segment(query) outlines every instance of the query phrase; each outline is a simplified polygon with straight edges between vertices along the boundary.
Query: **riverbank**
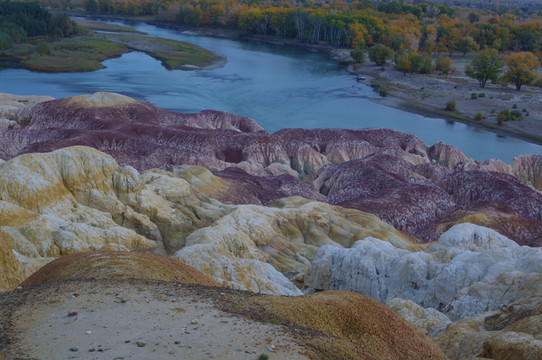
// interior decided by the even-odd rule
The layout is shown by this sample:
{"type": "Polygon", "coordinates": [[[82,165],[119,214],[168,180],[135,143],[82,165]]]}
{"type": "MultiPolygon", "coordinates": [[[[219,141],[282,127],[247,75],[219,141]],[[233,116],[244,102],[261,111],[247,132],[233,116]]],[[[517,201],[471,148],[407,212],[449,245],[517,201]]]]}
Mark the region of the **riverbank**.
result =
{"type": "Polygon", "coordinates": [[[455,73],[445,76],[438,75],[404,74],[397,70],[389,63],[383,67],[368,63],[360,66],[352,63],[349,53],[351,49],[337,49],[330,46],[307,44],[302,44],[294,40],[281,39],[256,35],[247,35],[235,30],[227,29],[206,28],[188,29],[175,24],[152,21],[155,26],[187,31],[204,36],[266,42],[274,45],[291,46],[324,53],[334,60],[345,65],[348,71],[356,75],[363,75],[366,79],[363,83],[371,86],[384,97],[370,101],[407,112],[433,118],[441,118],[447,121],[456,121],[489,131],[501,136],[510,137],[537,144],[542,144],[542,104],[538,99],[542,98],[542,89],[533,87],[524,86],[520,92],[500,84],[487,84],[485,88],[480,88],[477,81],[466,76],[464,72],[466,66],[472,59],[468,56],[452,55],[453,64],[456,69],[455,73]],[[506,110],[520,110],[524,119],[520,121],[509,121],[500,126],[497,120],[498,112],[506,110]],[[451,100],[456,102],[456,111],[445,111],[446,103],[451,100]],[[483,120],[474,120],[478,111],[483,115],[483,120]]]}
{"type": "Polygon", "coordinates": [[[365,76],[364,83],[369,84],[382,94],[382,98],[371,100],[383,105],[433,118],[442,118],[448,121],[456,121],[490,131],[498,135],[511,137],[538,144],[542,144],[542,104],[539,100],[542,96],[542,89],[534,87],[523,87],[521,92],[499,84],[487,84],[485,88],[480,88],[477,82],[464,74],[465,65],[471,60],[467,57],[453,58],[457,69],[453,74],[445,76],[439,75],[404,74],[389,64],[382,67],[371,64],[361,65],[349,65],[348,70],[354,74],[365,76]],[[516,110],[522,113],[523,120],[517,121],[506,121],[502,126],[498,124],[498,113],[504,110],[516,110]],[[446,104],[450,101],[454,101],[456,105],[456,111],[446,111],[446,104]],[[480,120],[475,119],[478,112],[484,117],[480,120]]]}
{"type": "Polygon", "coordinates": [[[143,36],[138,32],[125,27],[105,25],[101,23],[84,19],[76,19],[76,23],[81,26],[81,35],[46,41],[34,41],[18,45],[4,51],[0,52],[0,63],[1,67],[20,68],[41,72],[77,72],[94,71],[104,67],[101,62],[120,56],[125,53],[132,51],[144,52],[158,60],[169,70],[187,70],[212,69],[224,66],[226,59],[198,46],[184,42],[143,36]]]}

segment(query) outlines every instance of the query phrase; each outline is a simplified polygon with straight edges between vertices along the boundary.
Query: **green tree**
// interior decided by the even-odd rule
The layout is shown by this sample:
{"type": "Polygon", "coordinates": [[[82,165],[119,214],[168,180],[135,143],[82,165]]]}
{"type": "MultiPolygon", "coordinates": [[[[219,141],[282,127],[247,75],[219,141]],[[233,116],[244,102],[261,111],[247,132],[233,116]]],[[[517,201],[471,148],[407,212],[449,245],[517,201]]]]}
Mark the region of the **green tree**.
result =
{"type": "Polygon", "coordinates": [[[503,63],[499,56],[497,50],[486,48],[478,53],[467,67],[465,73],[472,78],[478,80],[481,88],[484,88],[488,80],[496,82],[498,79],[503,67],[503,63]]]}
{"type": "Polygon", "coordinates": [[[454,45],[454,49],[460,52],[464,55],[469,52],[472,52],[478,50],[479,48],[478,44],[476,43],[472,37],[468,36],[464,37],[457,40],[454,45]]]}
{"type": "Polygon", "coordinates": [[[369,60],[379,66],[381,66],[385,64],[387,60],[391,59],[394,55],[394,51],[390,48],[382,44],[378,44],[373,46],[369,49],[369,60]]]}
{"type": "Polygon", "coordinates": [[[357,63],[363,64],[365,61],[365,54],[363,50],[359,48],[358,48],[351,50],[350,54],[354,61],[357,63]]]}
{"type": "Polygon", "coordinates": [[[504,76],[505,81],[514,83],[517,91],[521,90],[522,85],[530,84],[534,81],[536,76],[534,70],[540,66],[540,63],[537,57],[531,52],[518,52],[509,56],[506,61],[508,69],[504,76]]]}
{"type": "Polygon", "coordinates": [[[442,73],[443,74],[447,74],[454,71],[455,69],[453,68],[451,59],[447,56],[438,56],[435,62],[435,70],[442,73]]]}

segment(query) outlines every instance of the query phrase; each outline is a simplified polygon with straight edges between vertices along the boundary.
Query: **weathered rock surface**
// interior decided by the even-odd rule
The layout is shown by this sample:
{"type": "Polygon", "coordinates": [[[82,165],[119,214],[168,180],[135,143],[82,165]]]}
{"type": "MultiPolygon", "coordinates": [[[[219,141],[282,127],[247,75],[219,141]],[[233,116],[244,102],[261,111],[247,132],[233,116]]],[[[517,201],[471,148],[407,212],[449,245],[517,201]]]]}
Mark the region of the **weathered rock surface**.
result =
{"type": "Polygon", "coordinates": [[[283,274],[295,281],[295,276],[303,276],[319,248],[324,245],[335,247],[350,247],[357,239],[374,236],[394,244],[400,249],[417,250],[418,246],[408,240],[408,237],[381,221],[373,215],[353,210],[336,207],[300,198],[288,198],[276,202],[270,207],[242,205],[209,226],[195,231],[187,237],[185,246],[175,253],[175,257],[203,272],[225,286],[241,289],[248,289],[266,293],[297,295],[302,293],[283,274]]]}
{"type": "Polygon", "coordinates": [[[512,167],[513,175],[523,182],[534,187],[534,188],[542,192],[542,154],[538,154],[536,155],[522,155],[515,158],[514,159],[512,167]]]}
{"type": "Polygon", "coordinates": [[[479,224],[493,228],[519,243],[534,246],[542,246],[542,218],[538,209],[542,209],[542,196],[507,174],[512,174],[526,183],[538,188],[540,156],[520,156],[513,167],[494,159],[478,163],[466,157],[458,148],[441,143],[429,147],[413,135],[387,129],[346,130],[342,129],[284,129],[274,134],[266,133],[252,119],[218,111],[206,111],[196,114],[182,114],[163,110],[118,94],[98,93],[46,102],[19,111],[20,127],[0,134],[0,158],[6,160],[23,153],[42,152],[75,145],[86,145],[110,154],[123,166],[128,165],[140,171],[152,168],[169,169],[185,165],[199,165],[215,173],[204,175],[215,186],[209,196],[230,204],[267,204],[284,196],[300,196],[373,213],[400,230],[414,234],[421,242],[434,241],[454,222],[468,221],[468,216],[485,217],[479,224]],[[492,202],[488,208],[480,204],[492,202]]]}
{"type": "Polygon", "coordinates": [[[25,96],[0,93],[0,134],[8,130],[19,127],[19,119],[18,115],[21,110],[26,107],[31,107],[41,102],[53,100],[55,99],[49,96],[25,96]]]}
{"type": "Polygon", "coordinates": [[[498,360],[505,359],[516,359],[523,360],[540,358],[542,347],[542,339],[540,335],[542,328],[542,297],[537,296],[524,299],[520,299],[496,311],[482,313],[449,325],[445,330],[435,335],[434,339],[450,358],[468,358],[476,356],[498,360]]]}
{"type": "MultiPolygon", "coordinates": [[[[280,294],[301,294],[291,281],[301,281],[320,245],[349,246],[358,239],[373,236],[393,243],[400,248],[418,249],[409,236],[396,230],[373,215],[292,196],[278,201],[271,207],[252,205],[226,205],[206,196],[240,188],[230,184],[228,179],[215,176],[203,168],[184,166],[171,172],[154,169],[141,174],[131,167],[120,167],[112,157],[88,147],[71,147],[44,154],[26,154],[0,164],[0,223],[6,255],[2,270],[10,280],[1,289],[8,290],[46,263],[58,257],[78,252],[98,250],[128,250],[151,251],[165,255],[173,254],[228,287],[280,294]],[[11,248],[16,259],[10,255],[11,248]]],[[[293,188],[307,189],[297,180],[284,175],[265,181],[295,184],[293,188]]],[[[264,192],[260,200],[257,195],[252,198],[256,203],[267,203],[273,199],[264,192]]],[[[278,191],[276,198],[293,190],[278,191]]],[[[245,175],[249,183],[253,177],[245,175]]]]}
{"type": "Polygon", "coordinates": [[[423,251],[412,252],[397,248],[389,242],[371,238],[356,242],[351,249],[324,246],[320,248],[305,278],[305,285],[311,288],[324,290],[331,289],[338,289],[358,292],[384,302],[396,297],[412,301],[426,308],[432,308],[442,311],[454,321],[485,311],[494,310],[519,298],[526,298],[542,295],[542,249],[521,246],[492,230],[470,224],[460,224],[454,226],[440,237],[439,241],[423,251]]]}

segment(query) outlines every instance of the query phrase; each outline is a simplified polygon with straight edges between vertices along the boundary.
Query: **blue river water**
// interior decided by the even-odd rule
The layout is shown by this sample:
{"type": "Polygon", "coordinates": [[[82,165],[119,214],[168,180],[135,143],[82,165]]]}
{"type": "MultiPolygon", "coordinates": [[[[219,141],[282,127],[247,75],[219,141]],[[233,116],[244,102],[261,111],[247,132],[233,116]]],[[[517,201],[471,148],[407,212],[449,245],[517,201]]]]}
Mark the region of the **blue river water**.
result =
{"type": "Polygon", "coordinates": [[[514,156],[527,153],[542,153],[542,146],[511,138],[505,137],[465,124],[420,116],[384,106],[369,100],[378,97],[369,86],[360,83],[339,64],[323,55],[292,47],[209,37],[157,27],[142,23],[113,22],[145,32],[151,36],[180,40],[192,43],[226,57],[227,61],[223,68],[197,71],[167,70],[158,61],[143,53],[134,52],[104,62],[105,68],[94,72],[76,73],[39,73],[18,69],[0,69],[0,92],[28,95],[48,95],[58,98],[103,91],[118,92],[163,108],[184,112],[196,112],[206,109],[216,109],[252,117],[267,131],[273,132],[286,127],[311,128],[350,128],[385,127],[413,133],[430,145],[439,140],[456,146],[469,156],[480,161],[490,158],[498,158],[510,164],[514,156]]]}

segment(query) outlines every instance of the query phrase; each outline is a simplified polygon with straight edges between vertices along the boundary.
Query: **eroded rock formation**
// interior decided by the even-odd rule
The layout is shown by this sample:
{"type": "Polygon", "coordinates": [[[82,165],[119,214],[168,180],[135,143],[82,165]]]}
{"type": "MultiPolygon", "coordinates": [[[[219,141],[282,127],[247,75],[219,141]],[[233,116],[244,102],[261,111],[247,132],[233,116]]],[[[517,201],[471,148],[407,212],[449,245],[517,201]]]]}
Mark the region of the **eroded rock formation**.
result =
{"type": "Polygon", "coordinates": [[[185,174],[193,179],[200,176],[212,182],[214,190],[207,195],[228,204],[269,204],[279,198],[294,195],[373,213],[400,230],[414,234],[420,242],[434,241],[454,223],[472,221],[493,228],[522,245],[540,246],[542,242],[542,202],[542,195],[529,187],[540,188],[540,155],[520,156],[511,166],[494,159],[479,163],[468,158],[457,148],[441,143],[429,147],[413,135],[387,129],[342,130],[338,129],[284,129],[274,134],[266,133],[252,119],[218,111],[206,111],[196,114],[182,114],[164,110],[118,94],[97,93],[45,102],[20,110],[17,115],[20,127],[0,134],[0,158],[6,160],[23,153],[42,152],[74,145],[86,145],[110,154],[123,166],[128,165],[140,171],[156,168],[184,174],[183,165],[197,165],[207,168],[196,175],[185,174]]]}
{"type": "Polygon", "coordinates": [[[389,242],[371,238],[356,242],[353,247],[348,249],[326,246],[321,247],[314,259],[305,279],[305,285],[319,290],[338,289],[358,292],[384,302],[396,297],[412,301],[426,308],[433,308],[441,311],[452,320],[462,319],[486,311],[495,310],[520,298],[527,298],[542,295],[542,249],[521,246],[492,230],[471,224],[460,224],[454,226],[440,237],[439,241],[431,245],[424,251],[408,251],[395,247],[389,242]]]}
{"type": "MultiPolygon", "coordinates": [[[[131,166],[121,167],[112,157],[91,148],[78,146],[41,154],[26,154],[0,164],[0,228],[6,240],[2,242],[7,255],[2,270],[10,280],[3,289],[10,289],[41,266],[55,258],[76,252],[99,250],[128,250],[151,251],[165,255],[173,254],[212,277],[222,285],[240,289],[281,294],[301,294],[292,282],[297,275],[302,278],[320,245],[349,246],[358,239],[373,236],[389,241],[402,248],[418,249],[409,236],[396,230],[373,215],[296,197],[285,198],[268,207],[257,205],[227,205],[207,196],[226,192],[237,187],[199,167],[176,168],[171,172],[154,169],[141,174],[131,166]],[[15,256],[10,255],[9,246],[15,256]]],[[[289,195],[287,187],[280,195],[289,195]]]]}

